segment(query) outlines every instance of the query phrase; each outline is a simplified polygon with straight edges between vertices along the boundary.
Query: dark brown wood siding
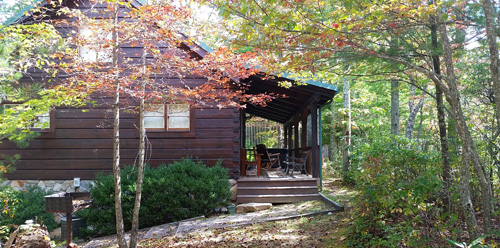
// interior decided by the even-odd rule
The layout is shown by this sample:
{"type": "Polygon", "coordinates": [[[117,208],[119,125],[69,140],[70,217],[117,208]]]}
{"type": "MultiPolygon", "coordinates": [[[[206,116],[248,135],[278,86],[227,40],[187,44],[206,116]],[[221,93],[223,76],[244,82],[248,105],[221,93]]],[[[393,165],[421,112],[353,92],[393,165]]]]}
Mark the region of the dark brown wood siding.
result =
{"type": "MultiPolygon", "coordinates": [[[[19,154],[22,158],[15,165],[16,172],[7,174],[7,178],[13,180],[27,180],[70,179],[77,177],[84,179],[93,179],[97,172],[111,172],[113,147],[112,140],[112,115],[105,109],[92,109],[84,112],[82,109],[56,108],[55,132],[43,133],[29,144],[27,148],[19,149],[12,142],[4,141],[0,144],[0,153],[7,155],[19,154]]],[[[237,109],[195,109],[195,130],[194,135],[182,137],[187,133],[177,133],[172,137],[169,132],[156,133],[156,137],[148,131],[148,141],[149,145],[147,163],[154,166],[164,163],[168,164],[186,157],[198,159],[212,167],[218,160],[222,160],[222,165],[229,169],[229,175],[233,176],[233,167],[238,166],[239,132],[239,113],[237,109]]],[[[136,115],[129,113],[122,113],[120,134],[121,140],[121,165],[133,165],[138,152],[138,133],[135,127],[136,115]]]]}
{"type": "MultiPolygon", "coordinates": [[[[39,137],[32,141],[26,149],[19,149],[11,142],[4,140],[0,144],[0,154],[10,155],[19,154],[22,159],[15,164],[15,172],[5,175],[9,180],[28,180],[71,179],[78,177],[85,179],[93,179],[98,172],[111,172],[113,147],[112,140],[113,123],[112,119],[113,115],[109,106],[103,98],[97,98],[99,107],[88,109],[79,109],[64,107],[57,107],[53,114],[55,119],[53,132],[42,133],[39,137]]],[[[166,132],[148,132],[148,140],[147,163],[154,166],[164,163],[168,164],[186,157],[201,160],[212,167],[217,161],[222,160],[222,165],[229,169],[229,175],[233,176],[233,168],[239,168],[239,111],[234,108],[219,109],[206,108],[194,110],[194,132],[189,133],[183,132],[170,133],[166,132]]],[[[138,151],[138,133],[136,129],[137,119],[136,115],[129,112],[122,112],[121,117],[120,131],[121,145],[121,166],[134,164],[138,151]]],[[[171,86],[199,86],[207,81],[203,78],[175,77],[179,75],[156,75],[156,79],[171,86]]],[[[70,19],[68,23],[61,23],[56,21],[69,18],[63,16],[53,15],[44,19],[55,24],[57,29],[63,37],[68,35],[77,30],[70,19]]],[[[31,69],[21,81],[23,83],[35,82],[48,84],[48,78],[39,69],[31,69]]],[[[65,4],[71,8],[78,8],[89,15],[93,15],[93,11],[85,11],[91,8],[105,8],[105,6],[94,5],[85,0],[76,2],[69,0],[65,4]]],[[[140,58],[142,47],[124,45],[120,46],[123,58],[136,59],[140,58]]],[[[24,23],[33,22],[31,18],[23,18],[24,23]]],[[[60,82],[62,77],[51,82],[60,82]]],[[[122,7],[122,13],[128,10],[122,7]]],[[[184,45],[181,49],[190,49],[184,45]]],[[[162,50],[169,49],[166,45],[162,50]]]]}

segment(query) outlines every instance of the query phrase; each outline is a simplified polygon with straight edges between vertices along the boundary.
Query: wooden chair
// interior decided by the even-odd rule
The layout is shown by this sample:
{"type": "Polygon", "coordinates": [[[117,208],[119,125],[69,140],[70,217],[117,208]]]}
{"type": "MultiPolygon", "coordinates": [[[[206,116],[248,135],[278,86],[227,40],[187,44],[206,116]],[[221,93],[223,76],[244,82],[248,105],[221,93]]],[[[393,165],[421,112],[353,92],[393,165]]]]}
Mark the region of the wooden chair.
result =
{"type": "Polygon", "coordinates": [[[289,157],[289,160],[284,163],[287,165],[286,171],[287,175],[290,171],[290,169],[292,170],[291,175],[293,175],[293,172],[297,170],[301,172],[302,174],[302,171],[306,171],[306,166],[308,157],[310,152],[308,151],[304,153],[299,157],[289,157]]]}
{"type": "Polygon", "coordinates": [[[280,167],[281,169],[280,158],[280,154],[278,153],[268,153],[268,150],[264,144],[258,144],[256,147],[257,150],[257,154],[261,154],[262,158],[261,157],[261,161],[264,165],[263,168],[270,168],[274,165],[277,164],[279,169],[280,167]]]}
{"type": "Polygon", "coordinates": [[[246,176],[246,172],[249,165],[256,166],[257,174],[257,176],[260,176],[261,172],[261,155],[257,153],[255,148],[252,149],[251,152],[250,156],[253,156],[253,160],[248,160],[247,157],[247,150],[243,148],[240,149],[241,170],[241,176],[246,176]]]}

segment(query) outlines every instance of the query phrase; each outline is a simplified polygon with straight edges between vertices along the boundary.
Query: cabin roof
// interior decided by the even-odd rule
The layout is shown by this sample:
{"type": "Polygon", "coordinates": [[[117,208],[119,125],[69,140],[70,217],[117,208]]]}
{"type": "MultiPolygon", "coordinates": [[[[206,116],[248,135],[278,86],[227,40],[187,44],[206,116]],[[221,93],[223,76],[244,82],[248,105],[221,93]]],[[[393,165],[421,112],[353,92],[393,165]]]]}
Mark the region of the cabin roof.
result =
{"type": "MultiPolygon", "coordinates": [[[[254,75],[240,81],[250,85],[245,92],[249,94],[268,94],[273,93],[286,96],[273,99],[264,106],[252,105],[248,104],[246,110],[247,113],[280,123],[285,123],[292,120],[298,113],[313,101],[317,101],[318,105],[322,106],[332,99],[337,94],[337,87],[333,85],[311,80],[299,80],[300,83],[288,73],[284,73],[280,76],[274,76],[254,75]],[[292,83],[292,87],[281,87],[283,81],[292,83]]],[[[35,0],[32,5],[27,6],[13,16],[7,19],[4,24],[9,25],[23,22],[30,15],[24,15],[35,6],[44,6],[48,2],[44,0],[35,0]]],[[[193,44],[184,44],[201,58],[214,51],[207,45],[199,41],[193,44]]],[[[144,4],[146,0],[136,0],[132,3],[135,6],[144,4]]]]}

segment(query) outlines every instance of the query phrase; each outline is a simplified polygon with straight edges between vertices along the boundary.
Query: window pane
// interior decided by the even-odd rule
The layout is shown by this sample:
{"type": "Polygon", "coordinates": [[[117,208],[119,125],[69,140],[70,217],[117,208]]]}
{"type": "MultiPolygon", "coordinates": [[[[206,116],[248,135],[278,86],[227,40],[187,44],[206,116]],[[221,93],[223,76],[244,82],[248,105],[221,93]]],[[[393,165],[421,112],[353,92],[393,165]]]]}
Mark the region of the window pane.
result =
{"type": "Polygon", "coordinates": [[[168,116],[189,116],[189,105],[187,104],[169,104],[168,107],[168,116]]]}
{"type": "Polygon", "coordinates": [[[163,118],[165,111],[165,106],[162,104],[154,104],[149,106],[145,109],[144,117],[158,116],[162,116],[163,118]]]}
{"type": "Polygon", "coordinates": [[[171,129],[188,129],[190,128],[189,117],[169,117],[168,120],[168,128],[171,129]]]}
{"type": "Polygon", "coordinates": [[[48,116],[37,116],[38,120],[35,124],[34,127],[37,128],[49,128],[50,126],[50,117],[48,116]]]}
{"type": "Polygon", "coordinates": [[[164,117],[162,116],[160,117],[146,117],[144,118],[145,128],[164,128],[164,117]]]}

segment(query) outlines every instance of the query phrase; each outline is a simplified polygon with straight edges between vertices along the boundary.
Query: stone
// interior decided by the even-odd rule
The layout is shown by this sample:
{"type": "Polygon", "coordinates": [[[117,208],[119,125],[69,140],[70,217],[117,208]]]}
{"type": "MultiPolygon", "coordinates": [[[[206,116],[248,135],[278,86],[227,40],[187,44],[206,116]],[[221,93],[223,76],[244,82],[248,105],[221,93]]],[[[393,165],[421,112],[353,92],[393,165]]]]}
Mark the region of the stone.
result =
{"type": "Polygon", "coordinates": [[[18,180],[15,180],[11,181],[11,187],[16,188],[14,189],[19,189],[23,187],[25,183],[22,181],[18,180]]]}
{"type": "Polygon", "coordinates": [[[53,188],[55,186],[56,182],[53,180],[47,180],[49,181],[44,181],[44,182],[46,186],[46,187],[51,188],[53,188]]]}
{"type": "Polygon", "coordinates": [[[43,181],[39,181],[38,186],[43,189],[47,188],[46,187],[45,183],[43,181]]]}
{"type": "Polygon", "coordinates": [[[56,192],[60,192],[62,189],[62,184],[58,183],[56,183],[53,188],[53,191],[56,192]]]}
{"type": "Polygon", "coordinates": [[[237,184],[237,180],[233,179],[229,179],[230,186],[232,187],[236,185],[237,184]]]}
{"type": "Polygon", "coordinates": [[[19,232],[15,241],[14,247],[25,248],[29,248],[33,247],[40,248],[47,248],[51,247],[50,239],[50,235],[46,228],[41,226],[37,224],[27,224],[19,226],[19,232]]]}
{"type": "Polygon", "coordinates": [[[241,213],[254,212],[268,209],[272,207],[272,203],[246,203],[244,204],[240,204],[236,206],[236,213],[241,213]]]}
{"type": "Polygon", "coordinates": [[[228,211],[229,210],[225,207],[223,207],[219,210],[223,213],[227,213],[228,211]]]}
{"type": "Polygon", "coordinates": [[[231,201],[236,201],[237,197],[237,187],[236,185],[230,188],[231,198],[230,196],[231,201]]]}
{"type": "Polygon", "coordinates": [[[62,183],[61,190],[67,192],[69,191],[67,191],[68,189],[69,187],[70,189],[70,183],[69,181],[65,181],[62,183]]]}

